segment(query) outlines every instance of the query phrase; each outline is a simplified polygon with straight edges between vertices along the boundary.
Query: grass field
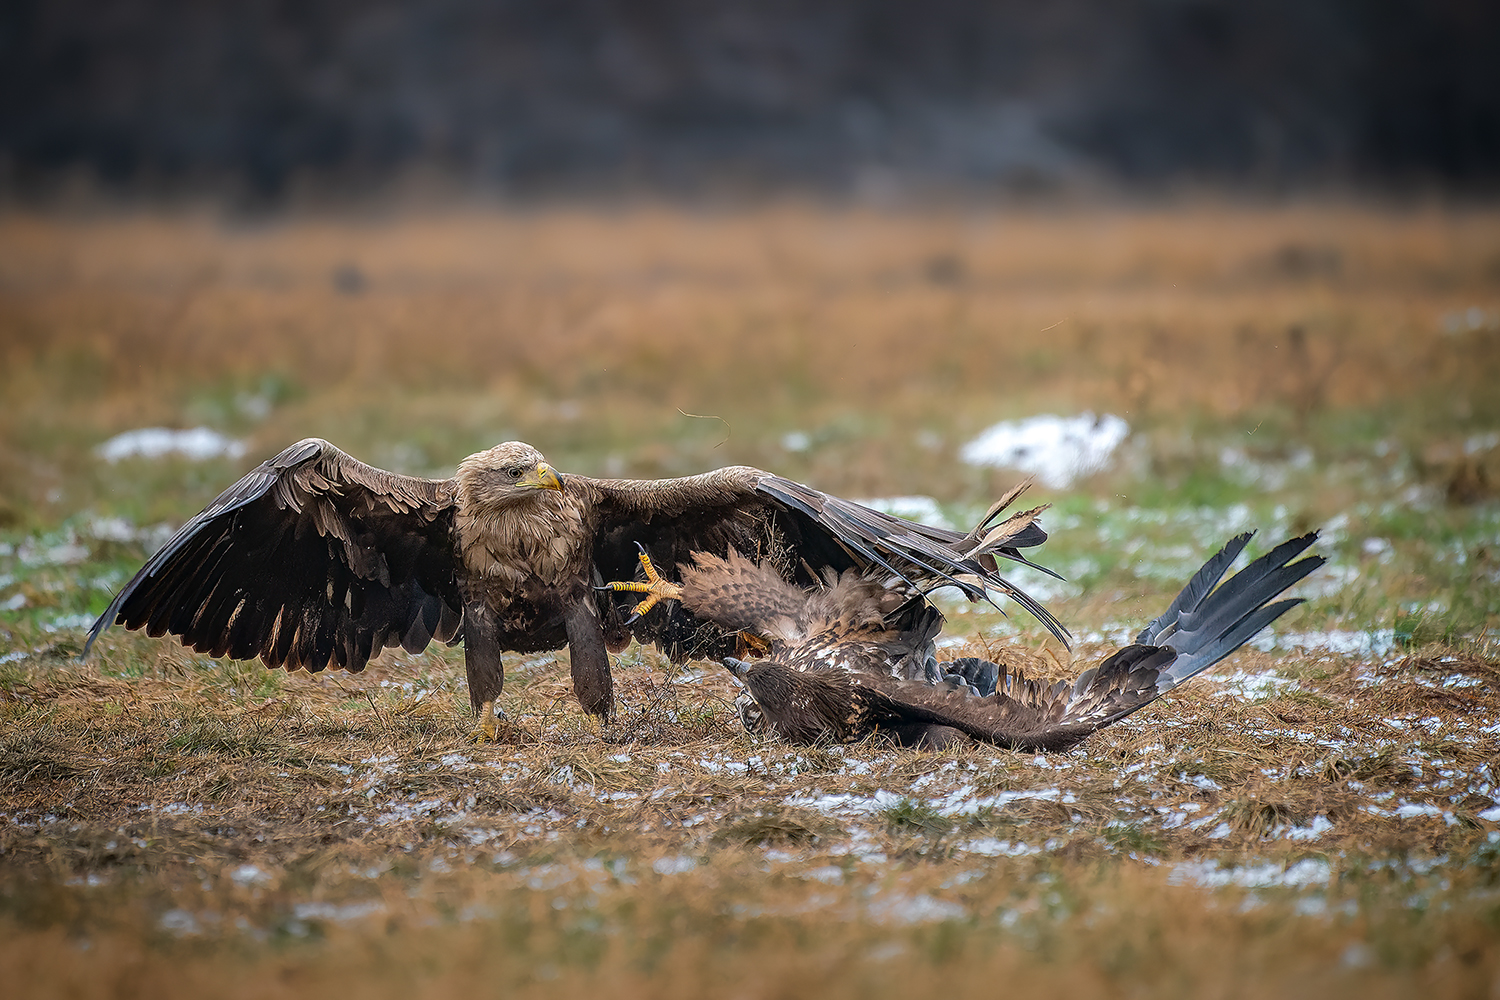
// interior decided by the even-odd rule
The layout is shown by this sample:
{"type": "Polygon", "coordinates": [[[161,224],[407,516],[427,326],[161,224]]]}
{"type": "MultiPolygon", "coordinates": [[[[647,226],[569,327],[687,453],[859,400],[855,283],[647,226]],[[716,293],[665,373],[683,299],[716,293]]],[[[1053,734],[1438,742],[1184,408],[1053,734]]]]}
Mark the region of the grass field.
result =
{"type": "Polygon", "coordinates": [[[1500,211],[1331,206],[874,213],[791,204],[739,211],[537,209],[245,223],[197,216],[0,217],[0,978],[26,996],[565,995],[605,989],[620,997],[991,995],[1032,988],[1124,996],[1496,996],[1500,978],[1500,211]],[[899,751],[878,743],[800,749],[740,732],[729,674],[709,663],[675,668],[637,647],[618,658],[619,719],[601,730],[572,701],[565,653],[507,660],[512,742],[474,747],[460,649],[387,654],[362,674],[285,675],[114,630],[78,663],[85,627],[157,543],[246,469],[301,436],[322,435],[374,465],[444,477],[464,455],[513,436],[533,442],[564,472],[661,477],[751,463],[851,498],[930,497],[940,515],[966,526],[1021,473],[964,464],[960,448],[997,420],[1086,411],[1123,416],[1132,431],[1107,470],[1063,488],[1034,487],[1052,536],[1039,557],[1068,581],[1024,576],[1080,639],[1069,652],[1025,616],[951,603],[944,657],[980,653],[1056,678],[1079,672],[1158,612],[1197,565],[1234,532],[1259,526],[1255,550],[1314,527],[1330,564],[1296,591],[1310,600],[1220,667],[1065,756],[899,751]],[[244,445],[239,457],[103,459],[98,446],[122,431],[205,426],[244,445]]]}

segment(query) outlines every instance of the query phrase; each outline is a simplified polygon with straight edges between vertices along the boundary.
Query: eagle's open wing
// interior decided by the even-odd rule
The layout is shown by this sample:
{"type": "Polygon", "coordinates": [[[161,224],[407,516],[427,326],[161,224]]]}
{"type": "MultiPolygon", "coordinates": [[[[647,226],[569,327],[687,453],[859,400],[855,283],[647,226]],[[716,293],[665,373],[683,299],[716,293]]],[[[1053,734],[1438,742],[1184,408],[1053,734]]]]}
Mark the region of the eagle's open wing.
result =
{"type": "MultiPolygon", "coordinates": [[[[1071,636],[1051,612],[998,573],[997,556],[1024,562],[1017,547],[1039,545],[1047,536],[1032,518],[1000,539],[981,538],[979,531],[966,535],[893,517],[750,467],[730,467],[687,478],[647,481],[601,480],[569,476],[569,487],[590,490],[594,537],[594,563],[604,581],[629,579],[634,575],[639,543],[663,571],[688,563],[695,550],[724,555],[730,548],[774,565],[799,586],[822,585],[825,570],[884,570],[892,584],[920,592],[952,584],[973,600],[990,599],[991,590],[1011,596],[1065,643],[1071,636]]],[[[685,641],[693,626],[690,615],[674,607],[664,621],[649,616],[636,626],[637,637],[670,646],[685,641]]],[[[690,655],[726,655],[707,648],[684,649],[690,655]]],[[[986,523],[999,512],[992,508],[986,523]]]]}
{"type": "Polygon", "coordinates": [[[1141,632],[1136,643],[1119,650],[1069,684],[1041,685],[1018,672],[971,658],[955,669],[948,683],[929,686],[872,675],[861,677],[863,697],[887,726],[911,733],[925,726],[948,726],[981,740],[1019,749],[1066,750],[1099,728],[1120,720],[1230,655],[1259,631],[1302,601],[1273,599],[1325,563],[1321,555],[1298,559],[1316,540],[1316,531],[1281,543],[1223,583],[1218,582],[1252,537],[1248,532],[1234,538],[1204,564],[1164,613],[1141,632]],[[976,691],[972,682],[983,675],[985,685],[976,691]]]}
{"type": "Polygon", "coordinates": [[[455,642],[462,623],[462,605],[455,576],[452,483],[397,475],[362,464],[326,441],[306,438],[256,468],[185,524],[118,594],[90,631],[84,654],[103,630],[116,623],[157,636],[170,632],[199,652],[239,659],[261,657],[268,666],[320,670],[332,663],[357,672],[385,646],[401,645],[411,653],[424,649],[432,639],[455,642]]]}

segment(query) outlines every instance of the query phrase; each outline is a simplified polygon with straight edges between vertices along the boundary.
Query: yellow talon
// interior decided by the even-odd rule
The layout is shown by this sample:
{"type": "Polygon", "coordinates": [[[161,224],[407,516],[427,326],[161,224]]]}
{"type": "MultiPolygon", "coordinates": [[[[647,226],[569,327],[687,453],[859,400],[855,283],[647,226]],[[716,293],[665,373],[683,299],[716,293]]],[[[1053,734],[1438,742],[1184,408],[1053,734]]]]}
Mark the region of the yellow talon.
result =
{"type": "Polygon", "coordinates": [[[498,728],[497,719],[503,718],[503,712],[497,708],[495,701],[486,701],[481,707],[479,713],[480,719],[472,738],[474,743],[498,742],[500,738],[498,728]]]}
{"type": "Polygon", "coordinates": [[[743,659],[749,656],[761,657],[769,655],[771,651],[771,642],[763,637],[747,631],[742,631],[737,634],[738,642],[737,659],[743,659]]]}
{"type": "Polygon", "coordinates": [[[644,547],[637,545],[640,550],[639,560],[646,577],[646,581],[610,582],[606,587],[617,592],[636,592],[646,594],[646,598],[635,605],[632,611],[631,621],[643,616],[663,600],[677,600],[681,598],[682,591],[681,586],[668,581],[658,573],[644,547]]]}

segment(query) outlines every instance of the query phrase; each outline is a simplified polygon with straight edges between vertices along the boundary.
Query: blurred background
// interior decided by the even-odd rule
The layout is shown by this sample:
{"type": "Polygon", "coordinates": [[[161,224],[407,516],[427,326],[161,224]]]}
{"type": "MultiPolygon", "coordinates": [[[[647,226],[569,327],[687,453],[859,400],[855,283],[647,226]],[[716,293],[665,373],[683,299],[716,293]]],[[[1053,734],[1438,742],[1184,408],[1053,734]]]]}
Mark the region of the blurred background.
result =
{"type": "Polygon", "coordinates": [[[460,0],[361,2],[342,0],[15,0],[0,10],[0,191],[23,200],[95,187],[126,194],[231,193],[252,201],[337,197],[408,187],[509,196],[651,192],[676,196],[735,195],[792,190],[880,200],[936,192],[1034,194],[1067,190],[1155,191],[1186,182],[1262,192],[1338,188],[1385,192],[1493,192],[1500,163],[1500,8],[1480,0],[1062,0],[1058,3],[846,0],[806,4],[768,0],[460,0]]]}

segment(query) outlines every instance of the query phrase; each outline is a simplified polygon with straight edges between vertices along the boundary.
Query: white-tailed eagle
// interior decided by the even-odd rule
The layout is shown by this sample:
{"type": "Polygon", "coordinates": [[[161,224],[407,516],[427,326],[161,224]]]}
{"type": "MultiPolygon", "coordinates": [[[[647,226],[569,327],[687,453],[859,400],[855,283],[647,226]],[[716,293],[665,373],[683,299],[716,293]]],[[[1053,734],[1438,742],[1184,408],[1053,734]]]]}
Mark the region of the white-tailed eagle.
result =
{"type": "Polygon", "coordinates": [[[386,646],[418,653],[432,641],[463,642],[470,696],[484,735],[492,736],[503,682],[502,651],[535,652],[569,647],[574,690],[586,711],[608,717],[614,704],[608,652],[622,650],[632,637],[658,644],[672,659],[721,658],[741,648],[736,634],[679,608],[629,621],[626,595],[597,595],[595,585],[633,575],[639,548],[666,565],[686,563],[691,552],[739,553],[777,565],[789,580],[811,586],[827,572],[870,571],[908,597],[953,584],[974,601],[1007,594],[1065,641],[1068,633],[1046,609],[999,574],[999,558],[1031,565],[1020,552],[1047,539],[1031,511],[991,526],[1019,489],[997,503],[974,531],[964,534],[895,518],[753,468],[730,467],[690,477],[661,480],[610,480],[558,474],[531,445],[511,441],[463,459],[452,479],[435,480],[395,474],[361,463],[326,441],[306,438],[257,467],[184,525],[121,590],[93,626],[84,652],[111,624],[178,636],[184,644],[209,655],[261,659],[270,667],[359,670],[386,646]]]}
{"type": "Polygon", "coordinates": [[[740,705],[747,728],[771,730],[794,742],[853,741],[881,732],[904,744],[938,747],[975,739],[1019,750],[1061,751],[1072,748],[1092,733],[1127,716],[1226,657],[1301,600],[1275,598],[1326,561],[1319,555],[1292,561],[1314,543],[1315,532],[1285,542],[1218,585],[1252,535],[1246,532],[1233,539],[1201,568],[1163,614],[1143,629],[1134,641],[1069,683],[1039,684],[1013,669],[974,657],[938,664],[933,642],[943,620],[936,610],[856,571],[828,576],[819,587],[790,583],[773,567],[738,557],[700,554],[681,573],[681,584],[654,584],[658,600],[675,599],[693,615],[762,637],[771,645],[768,657],[751,662],[728,656],[724,662],[744,684],[751,700],[740,705]]]}

